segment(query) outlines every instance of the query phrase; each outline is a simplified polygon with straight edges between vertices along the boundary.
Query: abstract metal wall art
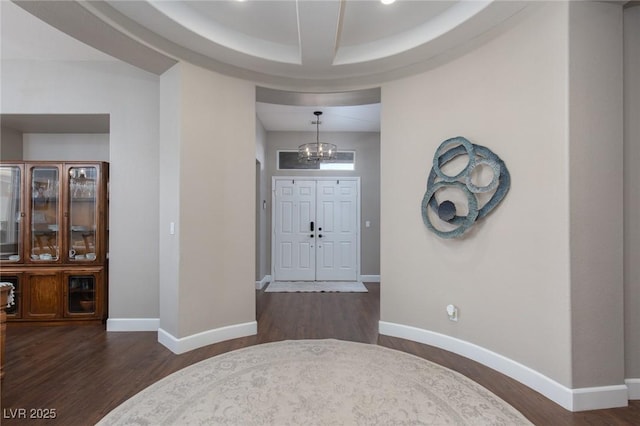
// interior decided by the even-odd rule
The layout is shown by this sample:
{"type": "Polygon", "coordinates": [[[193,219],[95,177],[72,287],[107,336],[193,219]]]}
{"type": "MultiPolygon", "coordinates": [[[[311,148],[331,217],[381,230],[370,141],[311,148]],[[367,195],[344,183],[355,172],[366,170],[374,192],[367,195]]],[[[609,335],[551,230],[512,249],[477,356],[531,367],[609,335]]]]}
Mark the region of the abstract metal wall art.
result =
{"type": "Polygon", "coordinates": [[[448,239],[460,237],[478,220],[489,214],[504,198],[510,187],[510,175],[503,161],[488,148],[469,142],[466,138],[459,136],[443,141],[434,154],[432,167],[427,182],[427,189],[421,204],[422,217],[427,228],[442,238],[448,239]],[[436,195],[447,187],[459,190],[466,196],[468,208],[467,214],[463,216],[457,215],[457,209],[455,203],[450,200],[438,201],[436,195]],[[476,167],[483,165],[489,167],[493,174],[491,181],[487,185],[477,186],[472,181],[472,173],[476,167]],[[462,154],[468,156],[468,162],[465,168],[454,176],[447,175],[441,168],[462,154]],[[439,220],[455,226],[452,230],[442,230],[435,227],[428,214],[428,209],[432,209],[439,220]],[[481,208],[477,195],[494,191],[487,202],[481,208]]]}

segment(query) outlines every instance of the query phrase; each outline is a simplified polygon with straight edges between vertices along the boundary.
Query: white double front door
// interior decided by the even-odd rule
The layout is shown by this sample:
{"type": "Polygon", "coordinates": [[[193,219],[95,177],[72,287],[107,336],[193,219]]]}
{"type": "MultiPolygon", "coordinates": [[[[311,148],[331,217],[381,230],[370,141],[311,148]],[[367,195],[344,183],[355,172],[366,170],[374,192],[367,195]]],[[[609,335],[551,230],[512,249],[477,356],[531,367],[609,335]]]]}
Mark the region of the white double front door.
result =
{"type": "Polygon", "coordinates": [[[315,178],[274,178],[273,213],[273,267],[274,280],[281,281],[354,281],[358,279],[359,243],[359,213],[358,178],[315,178]]]}

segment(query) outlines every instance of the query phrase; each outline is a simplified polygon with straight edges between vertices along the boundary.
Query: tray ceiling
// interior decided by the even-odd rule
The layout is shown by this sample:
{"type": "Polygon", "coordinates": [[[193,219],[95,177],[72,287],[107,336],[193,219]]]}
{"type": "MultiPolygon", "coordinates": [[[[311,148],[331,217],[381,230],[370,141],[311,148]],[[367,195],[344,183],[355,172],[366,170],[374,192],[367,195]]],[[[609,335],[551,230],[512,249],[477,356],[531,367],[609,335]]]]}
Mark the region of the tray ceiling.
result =
{"type": "Polygon", "coordinates": [[[274,88],[302,90],[343,90],[371,86],[427,69],[500,27],[530,3],[524,2],[482,1],[399,1],[387,6],[376,0],[331,0],[239,1],[235,0],[199,1],[138,0],[126,1],[45,1],[19,0],[17,4],[51,25],[100,50],[159,75],[180,59],[223,73],[249,79],[274,88]]]}

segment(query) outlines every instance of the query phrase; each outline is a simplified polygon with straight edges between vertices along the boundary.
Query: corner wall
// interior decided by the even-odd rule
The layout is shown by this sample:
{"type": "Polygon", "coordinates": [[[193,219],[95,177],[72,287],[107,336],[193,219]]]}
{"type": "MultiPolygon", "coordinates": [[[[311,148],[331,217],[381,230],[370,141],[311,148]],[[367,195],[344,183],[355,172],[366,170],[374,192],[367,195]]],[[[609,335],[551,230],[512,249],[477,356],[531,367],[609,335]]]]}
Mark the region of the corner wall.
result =
{"type": "Polygon", "coordinates": [[[624,307],[625,317],[625,370],[633,399],[640,399],[640,264],[637,257],[640,252],[640,165],[640,96],[640,5],[624,9],[624,175],[624,279],[625,303],[624,307]]]}
{"type": "MultiPolygon", "coordinates": [[[[569,145],[571,284],[572,346],[572,388],[624,385],[624,305],[623,282],[623,47],[622,8],[619,4],[602,2],[569,2],[569,145]]],[[[621,389],[624,395],[617,405],[627,405],[626,389],[621,389]]]]}
{"type": "Polygon", "coordinates": [[[256,161],[258,161],[260,166],[260,170],[256,169],[256,185],[260,184],[256,188],[256,248],[256,283],[257,287],[262,287],[269,278],[270,273],[270,267],[267,259],[270,246],[268,244],[270,232],[267,220],[267,206],[263,202],[269,203],[270,195],[268,189],[270,178],[267,173],[266,156],[267,134],[262,123],[256,117],[256,161]]]}
{"type": "Polygon", "coordinates": [[[180,185],[181,159],[180,155],[181,137],[181,121],[182,103],[181,99],[182,85],[182,67],[177,64],[160,76],[160,126],[159,155],[159,227],[157,231],[159,238],[159,326],[172,336],[178,336],[179,324],[180,289],[179,285],[180,267],[180,185]]]}
{"type": "MultiPolygon", "coordinates": [[[[173,179],[161,179],[169,197],[173,194],[180,198],[177,202],[164,199],[175,213],[175,236],[168,240],[161,254],[160,263],[178,260],[177,272],[161,283],[160,292],[163,309],[160,313],[159,340],[177,354],[215,342],[256,333],[255,310],[255,127],[255,87],[252,83],[224,76],[187,63],[179,63],[163,75],[161,115],[169,124],[170,135],[163,136],[162,154],[169,176],[178,173],[173,179]]],[[[160,234],[169,235],[171,219],[168,215],[160,225],[160,234]]]]}

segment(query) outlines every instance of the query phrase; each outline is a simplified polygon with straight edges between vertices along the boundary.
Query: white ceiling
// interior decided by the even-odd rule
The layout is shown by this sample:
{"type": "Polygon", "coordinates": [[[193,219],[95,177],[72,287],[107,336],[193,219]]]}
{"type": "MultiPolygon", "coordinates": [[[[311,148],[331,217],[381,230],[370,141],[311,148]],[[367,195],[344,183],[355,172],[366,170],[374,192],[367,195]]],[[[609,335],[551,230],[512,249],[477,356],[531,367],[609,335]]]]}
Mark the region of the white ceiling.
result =
{"type": "MultiPolygon", "coordinates": [[[[249,79],[267,88],[308,93],[345,93],[379,86],[382,82],[413,74],[432,67],[501,26],[526,6],[528,2],[480,0],[469,1],[451,0],[446,1],[398,0],[392,5],[384,5],[378,0],[226,0],[206,1],[137,0],[55,1],[14,0],[15,4],[0,0],[2,19],[2,59],[34,57],[38,59],[107,60],[114,57],[159,75],[181,59],[226,74],[249,79]]],[[[259,101],[257,108],[259,118],[267,130],[312,130],[313,111],[319,109],[324,111],[321,131],[379,131],[380,106],[368,101],[361,106],[349,103],[331,104],[317,100],[295,105],[280,105],[259,101]]]]}
{"type": "Polygon", "coordinates": [[[257,116],[267,131],[316,131],[314,111],[322,111],[319,132],[351,131],[368,132],[380,132],[380,104],[375,104],[351,106],[295,106],[271,104],[256,102],[256,108],[257,116]]]}

